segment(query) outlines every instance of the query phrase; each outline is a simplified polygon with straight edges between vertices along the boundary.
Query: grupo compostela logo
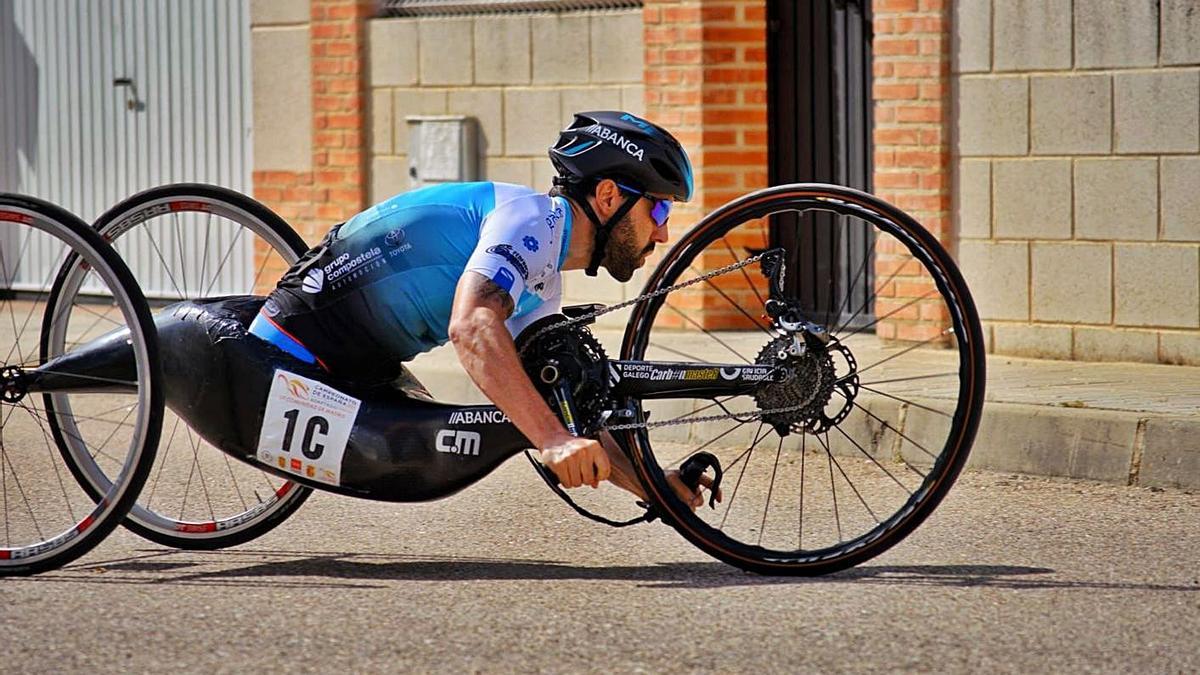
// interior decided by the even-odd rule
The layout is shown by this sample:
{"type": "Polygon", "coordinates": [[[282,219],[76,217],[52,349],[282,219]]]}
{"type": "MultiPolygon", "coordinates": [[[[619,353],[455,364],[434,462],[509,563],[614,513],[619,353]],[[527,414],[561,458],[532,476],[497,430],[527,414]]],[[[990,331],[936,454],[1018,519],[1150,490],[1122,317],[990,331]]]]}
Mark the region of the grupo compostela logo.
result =
{"type": "Polygon", "coordinates": [[[309,398],[309,387],[304,383],[297,379],[291,378],[281,373],[276,376],[282,380],[293,397],[306,399],[309,398]]]}

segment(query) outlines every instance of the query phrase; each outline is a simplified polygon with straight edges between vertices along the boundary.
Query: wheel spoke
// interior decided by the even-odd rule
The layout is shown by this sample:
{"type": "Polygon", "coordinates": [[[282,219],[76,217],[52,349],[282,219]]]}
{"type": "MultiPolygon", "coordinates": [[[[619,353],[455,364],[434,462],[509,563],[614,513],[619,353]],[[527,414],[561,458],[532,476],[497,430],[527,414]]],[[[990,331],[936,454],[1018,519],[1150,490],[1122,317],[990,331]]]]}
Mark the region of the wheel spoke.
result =
{"type": "Polygon", "coordinates": [[[958,376],[959,372],[945,372],[941,373],[892,378],[883,380],[871,381],[873,382],[860,383],[860,386],[885,384],[890,383],[913,381],[918,380],[958,376]]]}
{"type": "Polygon", "coordinates": [[[674,468],[688,457],[708,448],[721,439],[740,428],[749,422],[739,420],[737,424],[723,432],[703,445],[679,457],[668,465],[668,468],[674,468]]]}
{"type": "Polygon", "coordinates": [[[217,520],[208,489],[207,482],[204,476],[199,458],[199,445],[201,441],[194,434],[189,426],[184,429],[187,433],[192,450],[193,458],[193,464],[199,477],[202,490],[210,514],[211,520],[215,522],[217,520]]]}
{"type": "Polygon", "coordinates": [[[723,530],[727,519],[732,509],[739,488],[750,460],[749,455],[752,455],[752,451],[767,434],[759,435],[764,425],[760,423],[759,427],[755,432],[755,438],[753,442],[743,455],[747,456],[747,460],[742,466],[739,476],[729,502],[726,507],[718,529],[723,530]]]}
{"type": "Polygon", "coordinates": [[[948,328],[923,341],[915,343],[896,353],[889,356],[866,367],[856,371],[859,375],[887,362],[904,355],[912,351],[950,334],[952,330],[948,328]]]}
{"type": "Polygon", "coordinates": [[[667,346],[652,342],[651,341],[650,346],[670,353],[690,359],[695,362],[704,362],[705,358],[698,357],[667,346]]]}
{"type": "MultiPolygon", "coordinates": [[[[765,307],[766,302],[746,270],[745,266],[739,268],[748,285],[754,293],[758,301],[759,305],[765,307]]],[[[738,256],[728,241],[726,237],[722,237],[721,240],[730,254],[734,259],[734,263],[741,263],[743,259],[738,256]]]]}
{"type": "Polygon", "coordinates": [[[800,456],[801,460],[800,483],[798,517],[798,529],[797,550],[803,550],[802,540],[803,534],[803,526],[805,475],[805,468],[807,451],[806,448],[806,439],[809,434],[801,433],[801,451],[800,456]]]}
{"type": "Polygon", "coordinates": [[[763,535],[765,531],[765,525],[769,512],[770,504],[774,486],[784,438],[780,435],[774,464],[772,470],[763,516],[759,529],[758,544],[761,546],[763,535]]]}
{"type": "Polygon", "coordinates": [[[906,399],[875,389],[866,385],[860,384],[861,388],[899,402],[907,404],[947,418],[953,418],[950,414],[906,399]]]}
{"type": "Polygon", "coordinates": [[[665,305],[670,309],[674,311],[686,321],[732,353],[744,362],[752,365],[748,359],[724,341],[705,328],[681,310],[668,303],[665,305]]]}
{"type": "Polygon", "coordinates": [[[203,295],[207,296],[219,279],[220,275],[228,261],[230,256],[234,250],[245,230],[244,228],[240,228],[231,242],[229,247],[224,254],[212,280],[205,289],[203,295]]]}
{"type": "Polygon", "coordinates": [[[903,439],[908,441],[921,450],[932,459],[937,460],[937,455],[904,434],[889,423],[855,402],[853,404],[855,407],[882,424],[884,428],[891,430],[903,439]]]}
{"type": "MultiPolygon", "coordinates": [[[[869,506],[858,490],[845,472],[841,464],[834,456],[828,444],[828,434],[822,442],[829,457],[833,465],[837,467],[838,471],[857,498],[874,520],[879,524],[879,518],[869,506]]],[[[839,529],[839,537],[841,536],[839,529]]]]}
{"type": "Polygon", "coordinates": [[[60,472],[54,450],[51,446],[47,437],[49,433],[35,409],[30,408],[19,402],[18,405],[26,410],[34,420],[37,425],[42,432],[42,439],[49,457],[50,463],[54,470],[55,475],[72,521],[76,520],[69,496],[60,472]]]}
{"type": "MultiPolygon", "coordinates": [[[[760,321],[750,314],[739,304],[733,301],[724,290],[717,286],[712,280],[712,278],[705,278],[705,283],[715,291],[735,309],[745,317],[755,326],[770,337],[773,337],[767,327],[761,324],[760,321]]],[[[695,271],[694,268],[689,268],[699,277],[701,273],[695,271]]]]}
{"type": "Polygon", "coordinates": [[[164,453],[159,459],[158,468],[148,497],[146,501],[146,508],[149,509],[155,495],[158,486],[159,480],[166,465],[168,456],[173,445],[174,439],[180,423],[180,418],[176,417],[173,427],[168,439],[164,453]]]}
{"type": "Polygon", "coordinates": [[[147,229],[146,234],[156,255],[162,264],[164,270],[174,289],[179,297],[186,297],[186,295],[180,288],[171,270],[171,266],[166,261],[158,245],[155,241],[153,233],[147,229]]]}
{"type": "Polygon", "coordinates": [[[816,438],[821,443],[825,450],[829,469],[829,474],[832,496],[832,501],[837,530],[838,542],[844,541],[841,524],[837,498],[836,484],[834,480],[832,454],[829,449],[828,442],[817,435],[816,438]]]}
{"type": "Polygon", "coordinates": [[[861,446],[858,442],[839,427],[833,427],[856,447],[860,452],[865,457],[878,467],[882,471],[894,482],[910,496],[912,495],[912,491],[910,490],[902,483],[876,459],[861,446]]]}

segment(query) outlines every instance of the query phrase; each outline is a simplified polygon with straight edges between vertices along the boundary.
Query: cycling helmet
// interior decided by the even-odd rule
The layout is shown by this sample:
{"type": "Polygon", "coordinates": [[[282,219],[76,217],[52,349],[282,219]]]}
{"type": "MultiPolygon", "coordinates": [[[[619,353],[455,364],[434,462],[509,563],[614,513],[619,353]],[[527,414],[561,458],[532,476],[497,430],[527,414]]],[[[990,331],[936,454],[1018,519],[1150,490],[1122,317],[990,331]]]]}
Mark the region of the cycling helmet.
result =
{"type": "Polygon", "coordinates": [[[586,271],[591,277],[595,275],[612,229],[632,208],[639,198],[633,195],[606,223],[602,224],[585,198],[597,180],[611,178],[634,185],[648,193],[670,195],[673,200],[687,202],[694,193],[693,170],[688,156],[678,141],[663,128],[626,112],[616,111],[595,111],[575,114],[573,121],[560,135],[557,143],[549,149],[549,156],[558,173],[554,183],[577,202],[596,226],[595,244],[591,261],[586,271]]]}

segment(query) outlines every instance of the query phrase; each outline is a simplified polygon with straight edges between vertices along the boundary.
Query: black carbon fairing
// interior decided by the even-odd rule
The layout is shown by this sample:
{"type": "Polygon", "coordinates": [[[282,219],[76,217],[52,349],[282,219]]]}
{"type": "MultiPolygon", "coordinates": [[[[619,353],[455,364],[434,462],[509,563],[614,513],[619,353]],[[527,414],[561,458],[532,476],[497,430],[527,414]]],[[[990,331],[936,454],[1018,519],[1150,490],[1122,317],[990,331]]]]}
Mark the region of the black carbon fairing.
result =
{"type": "MultiPolygon", "coordinates": [[[[237,459],[318,489],[383,501],[424,501],[447,496],[475,482],[530,444],[495,406],[457,406],[416,399],[391,386],[362,387],[332,377],[314,365],[306,364],[245,331],[265,299],[251,295],[177,303],[156,314],[168,406],[208,442],[237,459]],[[301,453],[299,438],[288,448],[263,448],[259,442],[272,383],[282,372],[316,381],[359,402],[335,482],[308,469],[312,455],[330,449],[306,436],[301,453]]],[[[90,382],[89,363],[103,368],[106,376],[120,375],[123,360],[131,374],[134,363],[122,338],[112,334],[72,351],[71,359],[48,363],[43,369],[56,372],[56,379],[44,374],[42,391],[69,391],[90,382]]]]}

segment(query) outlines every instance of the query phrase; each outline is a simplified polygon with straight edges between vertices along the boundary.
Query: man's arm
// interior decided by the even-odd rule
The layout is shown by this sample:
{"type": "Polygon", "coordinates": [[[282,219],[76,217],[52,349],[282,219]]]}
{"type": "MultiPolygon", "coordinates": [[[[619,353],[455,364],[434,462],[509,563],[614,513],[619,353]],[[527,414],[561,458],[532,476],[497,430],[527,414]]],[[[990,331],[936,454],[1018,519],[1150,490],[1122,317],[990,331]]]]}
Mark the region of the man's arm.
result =
{"type": "Polygon", "coordinates": [[[475,383],[540,451],[543,463],[553,470],[563,485],[569,488],[589,484],[594,487],[609,477],[610,465],[607,454],[596,440],[573,437],[546,404],[523,370],[512,338],[504,324],[514,309],[511,297],[499,286],[479,273],[468,271],[463,274],[456,289],[448,333],[463,367],[475,383]]]}

